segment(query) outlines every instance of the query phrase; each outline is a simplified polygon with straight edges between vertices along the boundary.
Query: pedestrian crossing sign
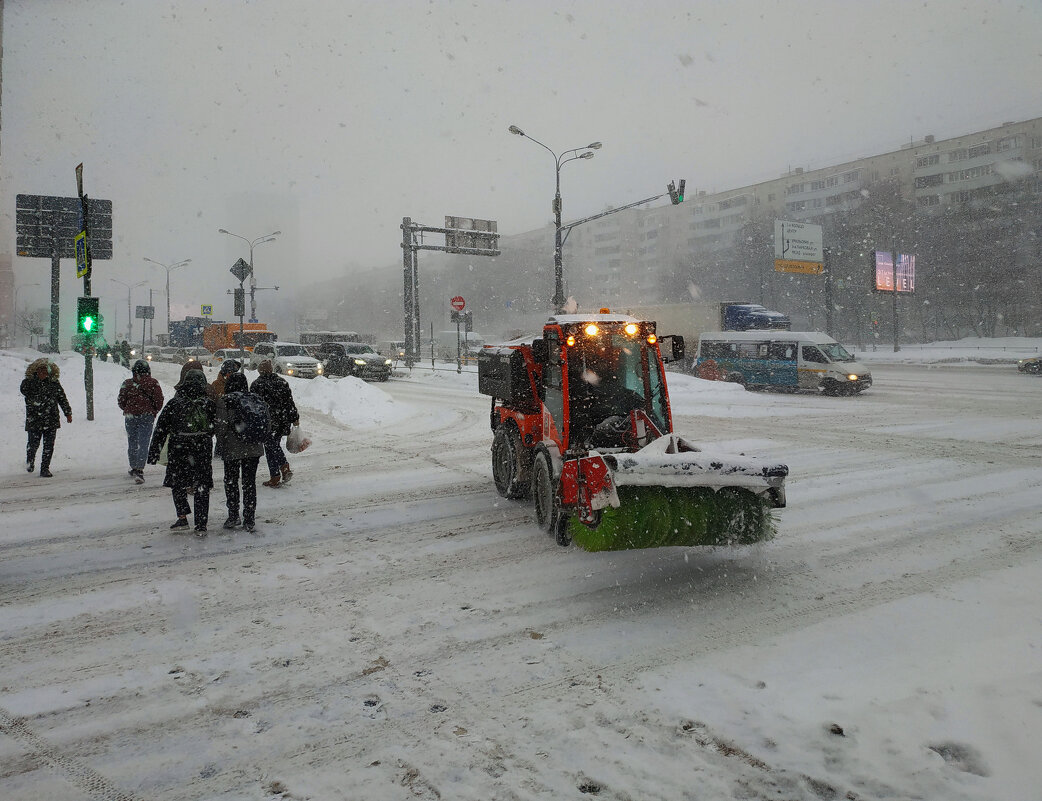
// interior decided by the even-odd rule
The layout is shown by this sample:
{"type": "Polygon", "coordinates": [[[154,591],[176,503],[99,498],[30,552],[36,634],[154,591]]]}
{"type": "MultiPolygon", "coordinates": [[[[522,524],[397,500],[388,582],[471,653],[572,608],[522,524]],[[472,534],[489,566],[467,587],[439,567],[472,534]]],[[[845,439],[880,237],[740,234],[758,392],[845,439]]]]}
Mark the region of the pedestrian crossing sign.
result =
{"type": "Polygon", "coordinates": [[[213,315],[212,306],[211,304],[204,304],[200,306],[201,310],[201,316],[207,317],[213,315]]]}

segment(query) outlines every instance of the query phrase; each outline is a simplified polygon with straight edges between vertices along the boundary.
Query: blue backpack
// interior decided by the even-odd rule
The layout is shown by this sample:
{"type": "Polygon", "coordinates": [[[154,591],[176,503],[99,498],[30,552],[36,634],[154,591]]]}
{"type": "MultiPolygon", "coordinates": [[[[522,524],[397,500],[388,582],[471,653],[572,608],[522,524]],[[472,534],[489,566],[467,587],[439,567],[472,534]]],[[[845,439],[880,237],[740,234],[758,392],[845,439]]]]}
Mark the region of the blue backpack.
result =
{"type": "Polygon", "coordinates": [[[224,396],[229,425],[236,435],[248,444],[261,444],[265,442],[271,429],[271,420],[268,406],[260,396],[251,392],[233,392],[224,396]]]}

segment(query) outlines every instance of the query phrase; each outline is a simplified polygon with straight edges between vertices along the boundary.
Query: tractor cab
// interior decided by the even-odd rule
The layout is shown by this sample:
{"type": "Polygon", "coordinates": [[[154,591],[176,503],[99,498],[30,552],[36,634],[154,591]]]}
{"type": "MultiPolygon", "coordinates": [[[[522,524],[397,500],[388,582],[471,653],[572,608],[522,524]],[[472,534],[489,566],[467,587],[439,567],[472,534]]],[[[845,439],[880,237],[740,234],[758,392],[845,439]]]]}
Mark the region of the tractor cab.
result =
{"type": "Polygon", "coordinates": [[[536,348],[536,359],[543,362],[541,396],[543,403],[543,431],[557,446],[561,454],[584,453],[590,450],[633,450],[648,440],[672,431],[671,413],[654,322],[603,312],[589,315],[558,315],[550,319],[544,328],[541,346],[536,348]]]}

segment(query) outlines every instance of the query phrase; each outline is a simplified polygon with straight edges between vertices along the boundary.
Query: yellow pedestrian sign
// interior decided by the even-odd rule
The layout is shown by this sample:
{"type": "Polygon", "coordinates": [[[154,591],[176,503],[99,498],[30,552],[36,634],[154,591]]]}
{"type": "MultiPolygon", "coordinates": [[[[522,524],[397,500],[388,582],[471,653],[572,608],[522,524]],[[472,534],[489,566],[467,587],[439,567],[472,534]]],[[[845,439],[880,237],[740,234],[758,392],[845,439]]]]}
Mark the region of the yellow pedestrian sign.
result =
{"type": "Polygon", "coordinates": [[[202,304],[200,308],[201,308],[201,316],[208,317],[213,315],[213,309],[212,304],[202,304]]]}

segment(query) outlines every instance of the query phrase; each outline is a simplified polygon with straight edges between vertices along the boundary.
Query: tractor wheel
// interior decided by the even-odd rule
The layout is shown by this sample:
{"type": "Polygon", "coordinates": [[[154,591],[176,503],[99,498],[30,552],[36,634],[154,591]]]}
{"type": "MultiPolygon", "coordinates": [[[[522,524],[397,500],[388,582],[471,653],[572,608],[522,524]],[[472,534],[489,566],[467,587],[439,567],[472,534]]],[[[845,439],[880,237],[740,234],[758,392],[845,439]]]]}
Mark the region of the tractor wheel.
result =
{"type": "Polygon", "coordinates": [[[531,454],[522,446],[519,432],[514,425],[503,424],[496,428],[492,445],[492,465],[494,482],[500,495],[509,499],[515,499],[527,497],[531,487],[529,474],[531,465],[531,454]]]}
{"type": "Polygon", "coordinates": [[[536,522],[540,529],[552,536],[556,536],[555,525],[557,517],[555,485],[550,457],[546,450],[540,450],[535,454],[532,471],[531,490],[535,506],[536,522]]]}

